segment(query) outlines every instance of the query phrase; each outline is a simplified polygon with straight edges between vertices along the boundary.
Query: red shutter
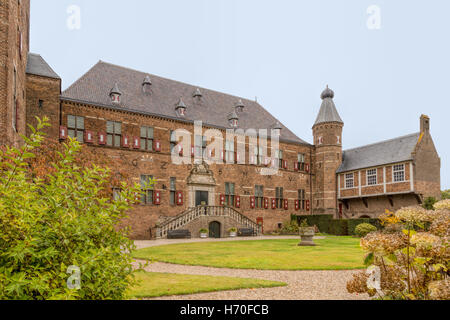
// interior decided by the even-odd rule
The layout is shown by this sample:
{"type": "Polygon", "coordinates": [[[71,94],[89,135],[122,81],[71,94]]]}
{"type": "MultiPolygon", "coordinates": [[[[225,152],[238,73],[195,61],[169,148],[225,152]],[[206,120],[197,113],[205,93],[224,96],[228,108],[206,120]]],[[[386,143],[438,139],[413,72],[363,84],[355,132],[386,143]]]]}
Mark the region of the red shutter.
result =
{"type": "Polygon", "coordinates": [[[264,208],[267,209],[269,208],[269,199],[268,198],[264,198],[264,208]]]}
{"type": "Polygon", "coordinates": [[[183,193],[182,191],[178,191],[176,194],[177,199],[176,202],[177,200],[177,205],[179,206],[183,205],[183,193]]]}
{"type": "Polygon", "coordinates": [[[224,152],[222,149],[221,154],[221,160],[224,160],[224,152]]]}
{"type": "Polygon", "coordinates": [[[129,148],[129,137],[127,136],[122,136],[122,147],[127,148],[129,148]]]}
{"type": "Polygon", "coordinates": [[[236,208],[240,208],[240,196],[236,196],[235,199],[235,206],[236,208]]]}
{"type": "Polygon", "coordinates": [[[299,200],[295,200],[295,210],[298,211],[299,209],[299,200]]]}
{"type": "Polygon", "coordinates": [[[306,211],[310,211],[310,201],[308,200],[306,200],[306,211]]]}
{"type": "Polygon", "coordinates": [[[253,209],[255,208],[255,197],[253,196],[251,197],[250,198],[250,208],[253,209]]]}
{"type": "Polygon", "coordinates": [[[283,160],[283,168],[286,169],[287,169],[288,165],[287,167],[287,160],[283,160]]]}
{"type": "Polygon", "coordinates": [[[272,209],[276,209],[276,200],[274,197],[272,200],[272,209]]]}
{"type": "Polygon", "coordinates": [[[288,210],[288,199],[285,199],[284,202],[284,209],[287,210],[288,210]]]}
{"type": "Polygon", "coordinates": [[[220,205],[223,206],[225,205],[225,195],[221,194],[220,197],[220,205]]]}
{"type": "Polygon", "coordinates": [[[297,171],[299,170],[299,167],[298,162],[294,162],[294,170],[297,171]]]}
{"type": "Polygon", "coordinates": [[[62,140],[66,140],[67,138],[68,133],[67,132],[67,127],[61,126],[60,127],[60,139],[62,140]]]}
{"type": "Polygon", "coordinates": [[[310,169],[310,168],[309,164],[305,164],[305,171],[309,173],[310,169]]]}
{"type": "Polygon", "coordinates": [[[140,138],[138,137],[133,137],[133,148],[136,149],[140,149],[140,138]]]}
{"type": "Polygon", "coordinates": [[[161,144],[160,140],[154,140],[154,150],[157,152],[161,152],[161,144]]]}
{"type": "Polygon", "coordinates": [[[93,132],[88,130],[86,130],[84,136],[85,142],[88,143],[93,143],[93,132]]]}
{"type": "Polygon", "coordinates": [[[154,191],[154,205],[160,205],[161,203],[161,192],[159,191],[154,191]]]}
{"type": "Polygon", "coordinates": [[[194,157],[195,155],[195,148],[193,147],[191,147],[191,157],[194,157]]]}
{"type": "Polygon", "coordinates": [[[98,144],[101,145],[105,145],[106,143],[106,133],[102,132],[99,132],[98,135],[99,141],[98,139],[98,144]]]}

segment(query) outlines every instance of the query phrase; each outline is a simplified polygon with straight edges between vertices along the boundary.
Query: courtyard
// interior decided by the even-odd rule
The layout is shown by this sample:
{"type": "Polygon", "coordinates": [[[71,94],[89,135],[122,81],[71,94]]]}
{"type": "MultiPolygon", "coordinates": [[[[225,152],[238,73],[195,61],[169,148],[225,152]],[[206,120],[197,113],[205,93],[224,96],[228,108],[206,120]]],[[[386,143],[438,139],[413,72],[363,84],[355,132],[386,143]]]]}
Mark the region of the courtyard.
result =
{"type": "Polygon", "coordinates": [[[251,300],[279,299],[284,300],[301,300],[368,299],[368,296],[350,295],[346,289],[346,283],[358,269],[363,269],[364,251],[359,247],[359,238],[331,236],[330,235],[315,237],[316,247],[298,247],[299,238],[294,236],[274,237],[212,239],[136,241],[137,250],[132,254],[136,260],[135,264],[149,262],[145,268],[145,273],[139,273],[138,278],[142,280],[138,288],[134,288],[134,298],[143,299],[159,299],[208,300],[212,299],[251,300]],[[167,281],[154,280],[162,276],[171,278],[167,281]]]}

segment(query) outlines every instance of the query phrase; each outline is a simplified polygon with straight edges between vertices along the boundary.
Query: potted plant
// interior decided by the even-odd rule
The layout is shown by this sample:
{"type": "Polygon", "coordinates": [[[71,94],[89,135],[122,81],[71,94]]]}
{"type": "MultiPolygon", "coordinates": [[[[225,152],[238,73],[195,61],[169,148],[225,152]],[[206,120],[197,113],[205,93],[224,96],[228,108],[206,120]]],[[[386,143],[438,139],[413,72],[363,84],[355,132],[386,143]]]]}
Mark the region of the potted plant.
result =
{"type": "Polygon", "coordinates": [[[236,237],[237,235],[237,228],[234,227],[229,229],[229,233],[230,237],[236,237]]]}
{"type": "Polygon", "coordinates": [[[208,238],[208,229],[204,228],[203,228],[201,229],[200,230],[200,237],[203,238],[208,238]]]}
{"type": "Polygon", "coordinates": [[[301,237],[301,242],[297,245],[300,246],[314,246],[316,245],[313,240],[314,234],[315,236],[315,231],[314,227],[310,227],[308,224],[306,219],[303,219],[299,227],[299,233],[301,237]]]}

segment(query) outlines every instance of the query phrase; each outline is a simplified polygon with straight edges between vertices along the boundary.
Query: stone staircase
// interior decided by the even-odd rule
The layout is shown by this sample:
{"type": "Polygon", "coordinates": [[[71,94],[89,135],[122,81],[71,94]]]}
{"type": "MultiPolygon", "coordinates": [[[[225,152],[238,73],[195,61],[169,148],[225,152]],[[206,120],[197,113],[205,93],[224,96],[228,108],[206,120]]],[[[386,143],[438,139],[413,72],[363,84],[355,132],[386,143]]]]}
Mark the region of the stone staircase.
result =
{"type": "Polygon", "coordinates": [[[174,230],[181,229],[188,224],[202,217],[229,217],[234,220],[239,224],[248,228],[252,228],[256,231],[257,235],[262,235],[262,230],[261,226],[233,208],[225,206],[197,206],[199,207],[192,208],[175,217],[166,220],[156,227],[156,238],[166,238],[169,231],[174,230]]]}

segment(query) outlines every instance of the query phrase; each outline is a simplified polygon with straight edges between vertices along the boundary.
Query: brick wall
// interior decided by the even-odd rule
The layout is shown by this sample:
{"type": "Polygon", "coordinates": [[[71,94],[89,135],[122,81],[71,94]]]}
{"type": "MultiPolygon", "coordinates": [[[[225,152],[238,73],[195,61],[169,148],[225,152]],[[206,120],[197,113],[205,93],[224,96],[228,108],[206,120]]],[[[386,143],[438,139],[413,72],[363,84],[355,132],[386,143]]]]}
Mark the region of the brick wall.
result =
{"type": "Polygon", "coordinates": [[[2,0],[0,3],[0,144],[9,144],[18,145],[21,140],[19,134],[25,134],[25,91],[27,54],[29,49],[29,19],[30,5],[29,0],[2,0]],[[18,113],[16,130],[13,129],[14,109],[16,102],[18,113]],[[14,85],[14,74],[16,74],[16,80],[14,85]]]}
{"type": "MultiPolygon", "coordinates": [[[[170,131],[181,128],[193,132],[193,125],[151,116],[142,115],[63,101],[62,106],[62,125],[67,127],[67,115],[84,116],[86,130],[92,130],[94,134],[94,142],[91,147],[103,152],[113,159],[121,159],[121,170],[127,171],[134,181],[139,182],[140,174],[153,175],[157,180],[155,190],[161,191],[162,201],[161,205],[138,205],[130,213],[129,218],[123,221],[123,225],[129,225],[133,228],[132,238],[145,239],[149,238],[149,228],[153,227],[160,217],[173,217],[188,209],[188,189],[187,180],[193,167],[192,164],[177,165],[172,163],[170,151],[170,131]],[[145,125],[154,127],[154,138],[161,141],[162,147],[161,152],[150,152],[125,148],[112,148],[98,145],[98,132],[106,132],[106,124],[107,120],[122,122],[122,135],[140,137],[140,126],[145,125]],[[178,191],[183,191],[184,199],[183,206],[173,206],[169,205],[170,185],[170,177],[176,177],[176,187],[178,191]]],[[[311,147],[306,145],[291,144],[280,142],[280,148],[283,152],[284,159],[288,161],[288,170],[280,169],[277,175],[265,176],[260,174],[261,166],[245,164],[211,164],[210,169],[213,173],[216,184],[214,192],[214,202],[208,205],[220,205],[220,194],[225,194],[225,182],[235,183],[235,195],[241,196],[241,207],[236,209],[256,222],[256,218],[263,218],[265,232],[278,229],[278,223],[282,223],[289,219],[292,213],[307,214],[306,210],[300,211],[295,211],[295,201],[298,197],[298,189],[304,189],[306,193],[306,198],[310,199],[310,175],[306,172],[300,172],[294,171],[294,163],[299,152],[309,155],[311,147]],[[255,192],[255,185],[262,185],[264,189],[264,197],[269,198],[269,209],[251,209],[250,204],[250,198],[255,192]],[[270,199],[275,197],[275,187],[284,187],[284,198],[288,200],[288,210],[283,209],[270,209],[270,199]]],[[[249,145],[247,140],[246,148],[247,154],[249,145]]],[[[114,173],[119,168],[112,168],[114,173]]]]}

